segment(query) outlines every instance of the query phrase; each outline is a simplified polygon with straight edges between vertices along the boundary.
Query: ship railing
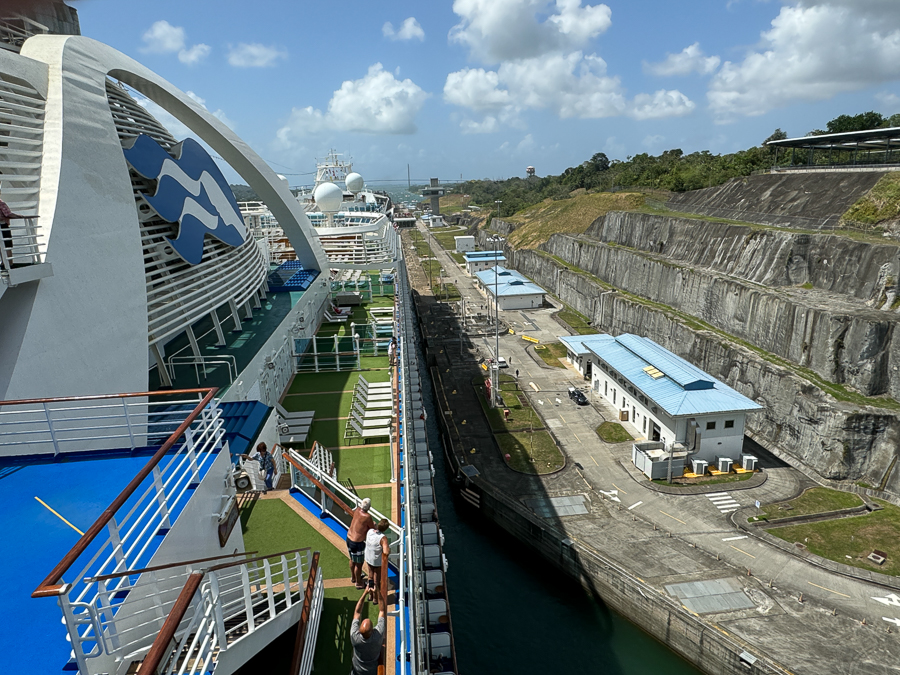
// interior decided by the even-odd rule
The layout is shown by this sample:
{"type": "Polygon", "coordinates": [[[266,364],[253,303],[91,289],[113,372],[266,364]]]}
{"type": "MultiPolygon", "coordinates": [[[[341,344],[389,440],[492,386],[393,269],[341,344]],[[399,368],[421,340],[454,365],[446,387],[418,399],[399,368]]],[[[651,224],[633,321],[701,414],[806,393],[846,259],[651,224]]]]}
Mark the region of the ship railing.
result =
{"type": "MultiPolygon", "coordinates": [[[[157,429],[175,427],[149,460],[32,593],[32,598],[55,597],[60,605],[77,666],[82,673],[87,673],[87,660],[106,654],[113,634],[120,631],[104,622],[116,621],[124,606],[141,600],[132,590],[126,577],[119,576],[110,583],[101,584],[94,579],[147,565],[165,535],[171,528],[221,449],[227,449],[220,410],[214,400],[216,388],[148,393],[0,402],[0,408],[40,405],[72,415],[72,406],[80,413],[97,413],[90,416],[105,420],[108,424],[71,427],[82,435],[82,443],[97,445],[101,441],[131,439],[134,450],[151,437],[134,430],[135,420],[157,429]],[[147,410],[160,404],[160,399],[168,404],[165,421],[157,421],[147,410]],[[128,406],[139,400],[139,411],[132,416],[128,406]],[[170,396],[179,396],[173,406],[170,396]]],[[[48,416],[47,425],[51,435],[60,429],[58,418],[48,416]]]]}
{"type": "MultiPolygon", "coordinates": [[[[150,641],[129,653],[122,650],[116,675],[125,675],[137,660],[141,662],[140,670],[154,675],[214,673],[217,665],[228,657],[230,649],[245,652],[237,645],[265,627],[290,611],[292,617],[283,628],[293,624],[298,618],[298,652],[294,655],[298,668],[293,671],[305,675],[310,673],[324,594],[323,574],[319,564],[319,553],[304,548],[238,561],[226,562],[189,573],[167,610],[161,626],[150,641]]],[[[230,666],[239,666],[247,658],[245,653],[230,662],[230,666]]]]}
{"type": "Polygon", "coordinates": [[[46,243],[42,242],[36,216],[18,216],[8,220],[8,224],[0,224],[0,270],[7,274],[12,269],[45,262],[46,252],[46,243]]]}

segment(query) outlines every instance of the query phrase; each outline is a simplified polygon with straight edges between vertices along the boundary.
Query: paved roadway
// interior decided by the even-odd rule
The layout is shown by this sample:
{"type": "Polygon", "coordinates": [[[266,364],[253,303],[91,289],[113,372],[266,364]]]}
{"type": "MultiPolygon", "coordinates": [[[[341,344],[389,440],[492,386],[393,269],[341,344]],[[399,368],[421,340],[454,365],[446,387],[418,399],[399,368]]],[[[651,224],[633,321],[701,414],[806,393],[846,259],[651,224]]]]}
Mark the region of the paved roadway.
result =
{"type": "MultiPolygon", "coordinates": [[[[805,623],[821,624],[818,633],[863,628],[891,635],[886,645],[881,638],[864,661],[873,672],[900,672],[900,645],[900,592],[827,571],[761,541],[736,528],[729,517],[736,509],[791,498],[814,482],[798,471],[773,459],[766,463],[766,482],[750,490],[724,485],[716,494],[670,495],[652,489],[630,462],[631,443],[606,444],[593,431],[605,420],[615,420],[615,411],[594,395],[589,406],[578,406],[565,394],[571,385],[589,390],[588,384],[573,368],[551,368],[526,351],[528,345],[519,332],[549,343],[568,333],[551,316],[555,309],[528,310],[529,327],[520,311],[501,312],[501,316],[518,334],[500,336],[500,353],[510,363],[509,374],[519,373],[520,389],[526,392],[533,406],[561,444],[570,464],[575,464],[584,482],[570,479],[567,491],[558,481],[546,480],[548,494],[576,494],[590,488],[592,499],[591,515],[621,523],[640,523],[655,526],[659,536],[669,538],[666,551],[674,551],[676,541],[728,564],[736,575],[752,574],[760,593],[751,593],[761,615],[782,611],[805,623]],[[606,509],[594,509],[593,501],[602,497],[606,509]]],[[[479,307],[485,302],[470,278],[433,239],[432,247],[446,274],[464,296],[470,308],[479,307]]],[[[571,537],[608,551],[611,533],[589,519],[569,517],[571,537]],[[601,535],[606,546],[598,546],[601,535]]],[[[761,637],[753,631],[769,631],[771,627],[755,626],[747,613],[731,627],[752,643],[761,637]]],[[[474,341],[484,357],[493,356],[494,337],[474,341]]],[[[693,564],[683,564],[686,578],[700,569],[693,564]]],[[[847,670],[830,672],[854,672],[865,664],[857,662],[847,670]]],[[[827,662],[828,647],[815,645],[827,662]]],[[[680,564],[669,561],[669,572],[677,571],[680,564]]],[[[420,230],[428,237],[427,230],[419,223],[420,230]]]]}

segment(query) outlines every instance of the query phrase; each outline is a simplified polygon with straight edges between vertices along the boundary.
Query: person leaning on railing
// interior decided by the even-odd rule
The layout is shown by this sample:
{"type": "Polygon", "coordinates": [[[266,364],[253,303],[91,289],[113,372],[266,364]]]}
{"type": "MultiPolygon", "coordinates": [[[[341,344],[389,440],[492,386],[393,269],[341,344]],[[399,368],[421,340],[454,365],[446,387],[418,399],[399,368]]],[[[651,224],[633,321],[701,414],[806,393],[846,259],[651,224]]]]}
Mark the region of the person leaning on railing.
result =
{"type": "Polygon", "coordinates": [[[0,235],[2,235],[3,246],[6,253],[6,258],[10,267],[15,266],[12,259],[13,251],[13,244],[12,231],[10,225],[10,221],[14,219],[21,219],[27,217],[14,213],[4,201],[0,198],[0,235]]]}
{"type": "Polygon", "coordinates": [[[364,590],[356,605],[350,632],[350,639],[353,650],[351,675],[377,675],[381,647],[385,634],[385,600],[382,596],[379,588],[375,588],[375,596],[379,611],[377,624],[373,629],[372,622],[367,618],[361,620],[362,608],[370,591],[364,590]]]}

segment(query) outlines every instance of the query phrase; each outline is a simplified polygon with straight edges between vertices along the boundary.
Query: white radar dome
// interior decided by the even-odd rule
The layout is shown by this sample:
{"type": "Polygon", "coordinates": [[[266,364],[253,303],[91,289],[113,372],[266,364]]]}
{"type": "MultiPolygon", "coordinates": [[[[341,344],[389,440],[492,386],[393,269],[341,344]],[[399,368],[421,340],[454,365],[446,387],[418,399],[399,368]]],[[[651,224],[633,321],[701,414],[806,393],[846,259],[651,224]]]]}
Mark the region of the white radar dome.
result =
{"type": "Polygon", "coordinates": [[[348,191],[354,194],[360,193],[364,187],[364,178],[359,174],[354,172],[347,175],[345,179],[345,184],[348,191]]]}
{"type": "Polygon", "coordinates": [[[315,188],[314,195],[314,199],[320,210],[327,213],[335,213],[339,211],[343,200],[343,192],[338,186],[333,183],[328,182],[321,184],[315,188]]]}

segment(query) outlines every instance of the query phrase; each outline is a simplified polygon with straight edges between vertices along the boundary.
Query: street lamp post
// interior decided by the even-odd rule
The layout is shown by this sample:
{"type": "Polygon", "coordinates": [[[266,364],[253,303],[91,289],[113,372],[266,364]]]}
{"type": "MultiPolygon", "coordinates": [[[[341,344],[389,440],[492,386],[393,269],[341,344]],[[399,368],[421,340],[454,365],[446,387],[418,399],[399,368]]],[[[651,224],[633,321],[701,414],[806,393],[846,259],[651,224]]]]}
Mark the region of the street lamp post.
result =
{"type": "Polygon", "coordinates": [[[491,238],[494,245],[495,261],[495,265],[494,269],[495,275],[495,293],[494,297],[495,311],[495,345],[494,372],[496,372],[496,382],[493,399],[495,408],[499,397],[498,389],[500,384],[499,363],[499,301],[498,292],[499,266],[497,252],[497,248],[500,238],[497,234],[491,238]]]}
{"type": "Polygon", "coordinates": [[[495,204],[497,205],[497,217],[499,220],[500,216],[500,205],[502,202],[502,200],[495,200],[495,204]]]}

